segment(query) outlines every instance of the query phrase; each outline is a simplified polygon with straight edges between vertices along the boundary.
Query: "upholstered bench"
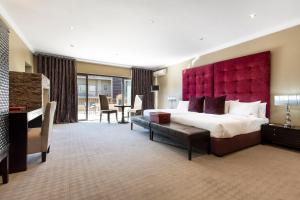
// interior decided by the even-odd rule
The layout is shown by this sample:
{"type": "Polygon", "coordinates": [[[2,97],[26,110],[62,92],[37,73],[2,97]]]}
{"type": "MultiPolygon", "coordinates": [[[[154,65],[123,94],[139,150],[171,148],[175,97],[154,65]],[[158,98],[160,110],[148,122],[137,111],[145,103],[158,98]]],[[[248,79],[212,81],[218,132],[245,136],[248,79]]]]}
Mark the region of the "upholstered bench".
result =
{"type": "Polygon", "coordinates": [[[193,127],[171,122],[172,123],[166,124],[164,124],[150,123],[150,140],[152,140],[153,142],[153,137],[154,133],[163,135],[180,143],[187,146],[188,154],[188,159],[191,160],[192,158],[192,148],[195,147],[200,149],[204,147],[205,147],[208,154],[210,153],[210,132],[207,130],[193,127]]]}
{"type": "Polygon", "coordinates": [[[149,117],[143,116],[134,116],[136,117],[132,117],[131,120],[131,130],[133,130],[133,124],[135,124],[144,128],[149,129],[150,133],[151,132],[150,123],[151,123],[149,117]]]}

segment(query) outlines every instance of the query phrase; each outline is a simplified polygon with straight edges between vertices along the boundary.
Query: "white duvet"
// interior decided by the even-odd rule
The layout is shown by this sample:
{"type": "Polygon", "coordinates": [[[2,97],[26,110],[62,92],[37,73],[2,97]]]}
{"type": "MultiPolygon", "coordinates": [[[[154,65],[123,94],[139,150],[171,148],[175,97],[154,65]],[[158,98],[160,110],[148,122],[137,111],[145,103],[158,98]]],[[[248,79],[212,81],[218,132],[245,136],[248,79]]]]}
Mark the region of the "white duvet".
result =
{"type": "Polygon", "coordinates": [[[261,130],[261,125],[268,122],[268,118],[261,118],[250,116],[241,116],[229,114],[219,115],[191,112],[184,112],[186,113],[180,112],[182,113],[171,113],[171,121],[173,122],[195,127],[205,129],[210,131],[211,137],[218,138],[230,138],[239,135],[253,132],[261,130]]]}
{"type": "Polygon", "coordinates": [[[148,116],[148,117],[150,116],[150,112],[164,112],[171,113],[172,116],[172,114],[181,113],[186,113],[189,111],[185,111],[178,109],[146,109],[148,110],[144,110],[144,116],[148,116]]]}

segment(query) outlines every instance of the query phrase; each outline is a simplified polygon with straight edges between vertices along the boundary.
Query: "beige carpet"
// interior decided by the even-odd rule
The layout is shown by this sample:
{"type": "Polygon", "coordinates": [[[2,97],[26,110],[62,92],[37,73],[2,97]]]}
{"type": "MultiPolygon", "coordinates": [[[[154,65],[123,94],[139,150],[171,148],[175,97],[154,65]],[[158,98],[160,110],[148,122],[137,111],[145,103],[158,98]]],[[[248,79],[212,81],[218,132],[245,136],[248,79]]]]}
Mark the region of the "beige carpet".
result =
{"type": "Polygon", "coordinates": [[[29,169],[25,172],[11,175],[9,184],[0,186],[0,200],[40,200],[49,199],[62,200],[66,199],[70,200],[85,199],[91,200],[114,199],[128,200],[135,199],[166,199],[179,200],[183,199],[228,200],[245,200],[249,199],[278,200],[300,199],[300,153],[284,149],[259,145],[221,158],[210,155],[196,155],[191,162],[187,160],[185,150],[156,142],[149,141],[148,136],[144,129],[138,128],[131,132],[129,125],[89,123],[76,123],[78,124],[60,125],[55,127],[52,147],[46,163],[40,163],[40,154],[29,157],[29,169]]]}

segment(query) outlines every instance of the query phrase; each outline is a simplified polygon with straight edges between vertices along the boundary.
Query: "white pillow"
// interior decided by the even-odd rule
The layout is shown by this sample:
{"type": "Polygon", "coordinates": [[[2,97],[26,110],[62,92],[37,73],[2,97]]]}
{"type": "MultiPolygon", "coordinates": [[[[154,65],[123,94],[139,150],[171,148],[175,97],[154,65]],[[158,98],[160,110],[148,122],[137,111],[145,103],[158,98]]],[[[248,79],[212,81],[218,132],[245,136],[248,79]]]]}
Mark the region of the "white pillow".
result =
{"type": "Polygon", "coordinates": [[[266,107],[267,103],[260,103],[259,106],[258,117],[261,118],[266,118],[266,107]]]}
{"type": "Polygon", "coordinates": [[[189,101],[179,101],[178,103],[177,110],[184,111],[188,111],[189,103],[189,101]]]}
{"type": "Polygon", "coordinates": [[[253,116],[258,117],[258,113],[259,109],[260,101],[254,102],[240,102],[232,101],[229,108],[229,114],[239,115],[244,116],[253,116]]]}
{"type": "Polygon", "coordinates": [[[235,101],[238,102],[240,101],[238,100],[228,100],[230,101],[225,101],[225,105],[224,112],[225,114],[229,113],[229,110],[231,102],[235,101]]]}

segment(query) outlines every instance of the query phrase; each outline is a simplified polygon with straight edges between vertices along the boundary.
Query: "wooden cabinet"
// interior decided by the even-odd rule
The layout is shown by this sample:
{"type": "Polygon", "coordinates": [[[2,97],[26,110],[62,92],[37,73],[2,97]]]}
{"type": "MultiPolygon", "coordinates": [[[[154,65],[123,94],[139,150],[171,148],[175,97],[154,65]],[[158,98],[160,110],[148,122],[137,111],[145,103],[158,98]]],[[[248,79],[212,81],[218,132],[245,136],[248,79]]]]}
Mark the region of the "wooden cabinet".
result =
{"type": "Polygon", "coordinates": [[[262,125],[261,133],[262,135],[262,142],[265,143],[271,143],[289,147],[294,148],[300,149],[300,127],[286,128],[280,125],[268,124],[264,124],[266,125],[262,125]]]}

